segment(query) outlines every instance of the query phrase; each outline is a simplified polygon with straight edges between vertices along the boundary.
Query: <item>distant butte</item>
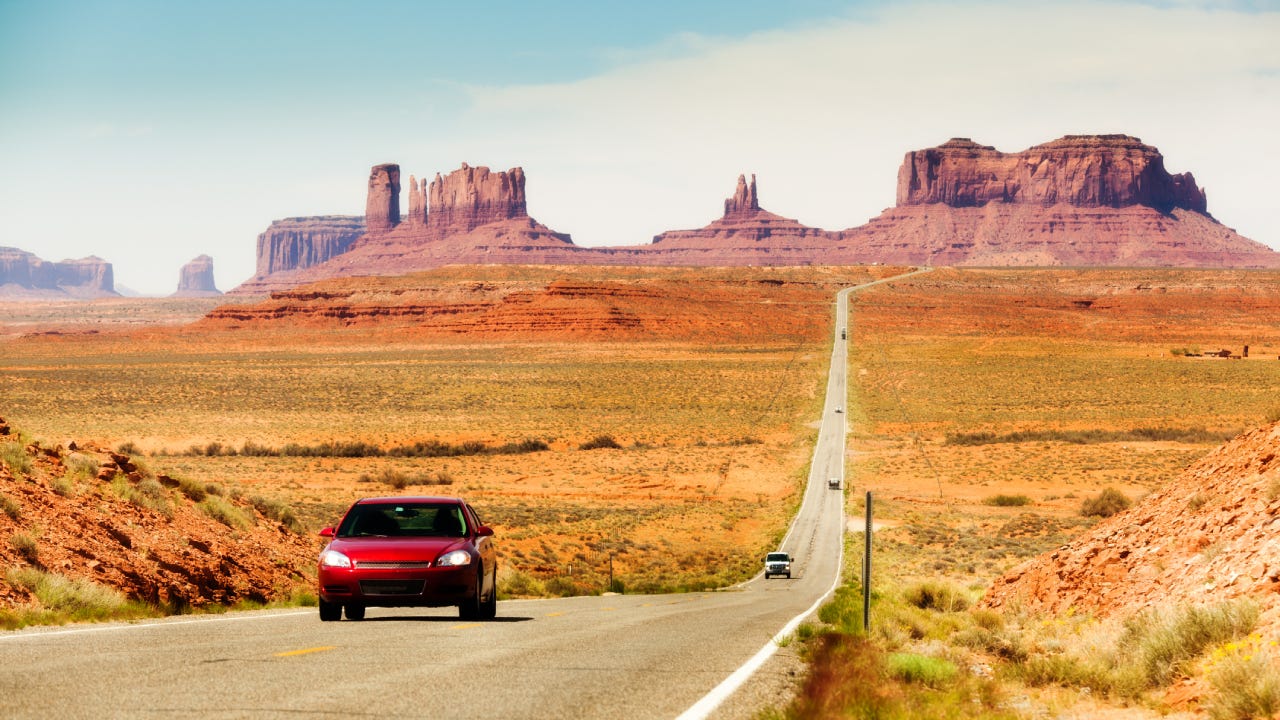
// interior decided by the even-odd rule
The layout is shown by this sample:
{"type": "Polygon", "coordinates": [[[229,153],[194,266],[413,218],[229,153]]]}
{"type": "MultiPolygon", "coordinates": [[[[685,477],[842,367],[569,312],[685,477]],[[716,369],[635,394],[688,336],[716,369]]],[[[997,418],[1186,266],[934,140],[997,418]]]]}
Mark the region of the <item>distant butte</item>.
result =
{"type": "Polygon", "coordinates": [[[198,297],[217,296],[222,294],[216,287],[214,278],[213,259],[207,255],[200,255],[189,262],[181,268],[178,287],[174,297],[198,297]]]}
{"type": "Polygon", "coordinates": [[[400,212],[400,166],[388,162],[370,170],[365,218],[328,216],[277,221],[258,240],[258,273],[232,293],[264,293],[330,277],[401,274],[453,264],[604,264],[709,266],[902,264],[1016,266],[1134,266],[1280,268],[1280,254],[1223,226],[1208,213],[1206,195],[1190,173],[1169,174],[1157,149],[1127,135],[1071,135],[1013,154],[964,138],[955,138],[939,146],[906,153],[897,178],[897,205],[861,226],[835,232],[811,227],[762,209],[755,175],[741,175],[721,217],[701,229],[664,231],[646,245],[583,248],[528,215],[523,168],[499,172],[467,165],[429,182],[409,176],[407,215],[400,212]]]}
{"type": "Polygon", "coordinates": [[[46,261],[29,252],[10,247],[0,247],[0,298],[11,299],[45,299],[68,298],[90,299],[105,297],[117,297],[112,264],[94,256],[79,259],[54,262],[46,261]]]}

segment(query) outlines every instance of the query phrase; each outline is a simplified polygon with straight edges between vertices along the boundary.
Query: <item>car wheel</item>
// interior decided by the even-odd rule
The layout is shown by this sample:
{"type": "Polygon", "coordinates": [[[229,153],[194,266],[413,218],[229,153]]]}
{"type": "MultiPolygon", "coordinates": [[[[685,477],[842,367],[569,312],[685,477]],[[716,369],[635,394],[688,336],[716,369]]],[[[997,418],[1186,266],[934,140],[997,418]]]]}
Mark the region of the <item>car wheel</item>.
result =
{"type": "Polygon", "coordinates": [[[341,619],[342,609],[341,605],[320,600],[318,605],[320,620],[326,622],[337,621],[341,619]]]}
{"type": "Polygon", "coordinates": [[[478,615],[479,619],[488,620],[493,620],[496,616],[496,596],[497,592],[496,581],[496,569],[492,579],[492,588],[487,600],[481,604],[478,615]]]}
{"type": "Polygon", "coordinates": [[[786,578],[789,579],[791,579],[791,573],[789,572],[786,573],[786,578]]]}
{"type": "Polygon", "coordinates": [[[345,608],[346,619],[355,621],[364,620],[366,607],[358,605],[347,605],[345,608]]]}
{"type": "Polygon", "coordinates": [[[467,600],[459,605],[459,616],[461,619],[472,620],[481,618],[482,606],[483,570],[482,567],[477,574],[476,589],[473,598],[467,600]]]}

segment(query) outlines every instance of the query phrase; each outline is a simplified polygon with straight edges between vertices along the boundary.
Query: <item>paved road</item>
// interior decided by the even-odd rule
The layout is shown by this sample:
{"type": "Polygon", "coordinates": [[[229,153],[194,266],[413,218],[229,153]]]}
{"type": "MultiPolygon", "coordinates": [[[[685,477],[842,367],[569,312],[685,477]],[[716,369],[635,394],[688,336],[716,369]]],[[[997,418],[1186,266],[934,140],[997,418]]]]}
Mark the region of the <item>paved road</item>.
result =
{"type": "Polygon", "coordinates": [[[500,602],[497,622],[467,623],[448,611],[371,609],[365,622],[320,623],[314,609],[239,613],[217,616],[0,633],[0,717],[314,717],[318,716],[460,718],[663,718],[701,716],[715,701],[698,702],[762,649],[792,620],[812,609],[833,587],[839,572],[844,493],[827,489],[827,478],[843,474],[846,394],[846,343],[839,338],[847,323],[847,290],[840,293],[828,392],[805,499],[782,548],[796,557],[792,579],[756,579],[727,591],[655,596],[614,596],[500,602]]]}

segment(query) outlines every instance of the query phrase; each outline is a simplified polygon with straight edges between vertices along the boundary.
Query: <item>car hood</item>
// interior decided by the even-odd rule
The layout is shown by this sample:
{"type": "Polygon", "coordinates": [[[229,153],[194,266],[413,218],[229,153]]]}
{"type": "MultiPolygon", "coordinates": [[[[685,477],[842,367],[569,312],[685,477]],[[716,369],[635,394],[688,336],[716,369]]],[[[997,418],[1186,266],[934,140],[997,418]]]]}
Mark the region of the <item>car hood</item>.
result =
{"type": "Polygon", "coordinates": [[[339,551],[354,561],[433,561],[444,553],[468,546],[468,540],[463,538],[420,537],[365,537],[361,538],[337,538],[330,542],[326,549],[339,551]]]}

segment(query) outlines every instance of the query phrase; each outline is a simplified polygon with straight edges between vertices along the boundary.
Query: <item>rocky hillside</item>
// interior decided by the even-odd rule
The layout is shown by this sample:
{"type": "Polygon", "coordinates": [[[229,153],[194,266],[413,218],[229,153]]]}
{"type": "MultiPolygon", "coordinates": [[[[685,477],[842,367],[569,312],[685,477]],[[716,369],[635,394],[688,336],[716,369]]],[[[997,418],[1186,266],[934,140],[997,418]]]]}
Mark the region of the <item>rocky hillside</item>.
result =
{"type": "Polygon", "coordinates": [[[1262,608],[1262,625],[1273,631],[1280,630],[1280,493],[1280,423],[1274,423],[1243,434],[1200,460],[1172,481],[1131,508],[1105,520],[1083,536],[1016,569],[996,581],[982,602],[989,607],[1019,605],[1046,612],[1060,612],[1072,607],[1104,616],[1130,613],[1144,607],[1180,603],[1208,603],[1240,597],[1254,598],[1262,608]]]}
{"type": "Polygon", "coordinates": [[[149,470],[144,460],[92,445],[48,446],[27,441],[0,419],[0,569],[0,609],[39,605],[31,589],[22,584],[14,570],[29,568],[113,588],[134,599],[175,608],[286,598],[299,589],[310,589],[318,547],[315,538],[293,531],[280,520],[291,522],[287,509],[263,498],[232,498],[223,487],[198,485],[149,470]]]}

